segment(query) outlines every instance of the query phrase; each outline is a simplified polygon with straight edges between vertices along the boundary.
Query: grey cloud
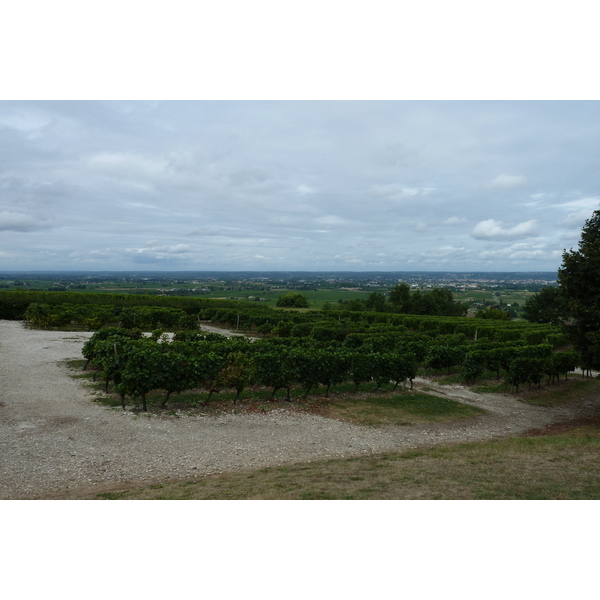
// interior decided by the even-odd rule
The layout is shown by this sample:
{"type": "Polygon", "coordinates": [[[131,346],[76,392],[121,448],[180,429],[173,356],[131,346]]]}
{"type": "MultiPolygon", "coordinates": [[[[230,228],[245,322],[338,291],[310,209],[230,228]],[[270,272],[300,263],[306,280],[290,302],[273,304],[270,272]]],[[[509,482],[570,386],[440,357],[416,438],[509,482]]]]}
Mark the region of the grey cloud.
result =
{"type": "Polygon", "coordinates": [[[134,254],[139,254],[150,253],[154,254],[167,255],[187,253],[190,251],[190,246],[183,244],[179,244],[175,246],[151,246],[140,248],[127,248],[126,252],[134,254]]]}
{"type": "Polygon", "coordinates": [[[393,183],[391,184],[375,184],[372,189],[374,196],[402,200],[408,198],[413,198],[417,196],[424,196],[434,191],[434,188],[428,187],[422,187],[424,188],[406,186],[402,184],[393,183]]]}
{"type": "Polygon", "coordinates": [[[201,227],[199,228],[194,228],[185,234],[187,236],[202,236],[200,237],[209,236],[219,236],[224,235],[224,229],[217,227],[201,227]]]}
{"type": "Polygon", "coordinates": [[[320,225],[331,225],[335,226],[340,225],[344,225],[348,223],[347,219],[340,217],[336,215],[325,215],[314,219],[315,222],[320,225]]]}
{"type": "Polygon", "coordinates": [[[385,167],[398,169],[399,168],[413,167],[418,163],[419,157],[419,149],[415,147],[410,147],[400,142],[387,142],[384,146],[376,148],[373,152],[373,159],[376,164],[380,164],[385,167]]]}
{"type": "Polygon", "coordinates": [[[520,223],[512,227],[504,227],[502,222],[492,219],[488,219],[478,223],[471,233],[473,238],[483,240],[497,240],[495,241],[510,240],[535,236],[538,230],[537,221],[531,220],[520,223]]]}
{"type": "Polygon", "coordinates": [[[504,188],[511,188],[518,187],[522,185],[527,181],[526,177],[522,176],[515,175],[501,174],[492,181],[490,185],[491,187],[504,188]]]}
{"type": "Polygon", "coordinates": [[[559,259],[561,255],[560,251],[551,248],[546,245],[535,245],[524,243],[516,243],[507,247],[496,250],[487,250],[481,253],[482,258],[486,260],[497,260],[524,261],[547,258],[549,257],[555,260],[559,259]]]}
{"type": "Polygon", "coordinates": [[[128,248],[124,249],[124,253],[132,258],[135,263],[152,263],[175,262],[179,262],[193,255],[191,249],[187,244],[179,244],[174,246],[152,246],[137,248],[128,248]]]}
{"type": "Polygon", "coordinates": [[[236,186],[246,186],[259,185],[265,183],[268,179],[267,173],[260,169],[245,169],[232,173],[229,177],[232,184],[236,186]]]}
{"type": "Polygon", "coordinates": [[[592,213],[589,209],[582,209],[576,212],[568,214],[564,220],[560,222],[560,225],[570,229],[581,229],[587,219],[589,219],[592,213]]]}
{"type": "Polygon", "coordinates": [[[457,216],[453,216],[448,218],[444,221],[444,225],[453,226],[455,226],[463,224],[467,222],[467,220],[463,218],[455,217],[457,216]]]}
{"type": "Polygon", "coordinates": [[[297,185],[296,191],[299,195],[303,195],[312,194],[316,193],[317,190],[316,190],[311,187],[307,185],[302,184],[298,186],[297,185]]]}
{"type": "Polygon", "coordinates": [[[2,211],[0,214],[0,231],[6,231],[27,232],[38,231],[52,228],[54,225],[49,219],[41,219],[28,214],[11,212],[7,211],[2,211]]]}
{"type": "Polygon", "coordinates": [[[328,269],[344,263],[358,269],[419,269],[422,264],[503,270],[517,260],[522,267],[537,271],[557,268],[564,245],[577,240],[578,229],[600,204],[596,195],[600,185],[597,161],[600,131],[589,123],[600,122],[600,103],[467,102],[0,102],[0,227],[6,232],[0,242],[0,267],[63,268],[86,261],[103,269],[116,269],[178,261],[190,269],[250,267],[266,263],[285,269],[328,269]],[[541,234],[548,244],[545,248],[511,247],[515,241],[541,234]],[[342,256],[350,246],[356,250],[350,256],[342,256]],[[176,251],[184,240],[190,249],[176,251]]]}

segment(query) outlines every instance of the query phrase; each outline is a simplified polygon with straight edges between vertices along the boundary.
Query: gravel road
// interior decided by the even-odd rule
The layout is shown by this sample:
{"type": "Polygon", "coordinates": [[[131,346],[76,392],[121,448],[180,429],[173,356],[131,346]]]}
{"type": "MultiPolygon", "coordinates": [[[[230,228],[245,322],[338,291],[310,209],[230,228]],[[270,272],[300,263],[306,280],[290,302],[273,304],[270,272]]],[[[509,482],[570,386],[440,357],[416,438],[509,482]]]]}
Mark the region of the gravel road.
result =
{"type": "Polygon", "coordinates": [[[28,330],[22,322],[0,321],[0,499],[69,498],[84,490],[107,490],[126,485],[196,477],[208,474],[249,469],[329,458],[351,456],[513,435],[531,429],[599,411],[598,400],[587,399],[569,407],[546,408],[529,406],[509,396],[473,394],[460,386],[438,386],[419,379],[416,386],[428,385],[442,395],[485,408],[488,414],[452,423],[418,426],[371,428],[310,415],[276,411],[267,414],[231,415],[216,417],[150,417],[127,411],[109,409],[92,402],[93,393],[70,374],[64,361],[81,358],[81,346],[91,333],[28,330]]]}

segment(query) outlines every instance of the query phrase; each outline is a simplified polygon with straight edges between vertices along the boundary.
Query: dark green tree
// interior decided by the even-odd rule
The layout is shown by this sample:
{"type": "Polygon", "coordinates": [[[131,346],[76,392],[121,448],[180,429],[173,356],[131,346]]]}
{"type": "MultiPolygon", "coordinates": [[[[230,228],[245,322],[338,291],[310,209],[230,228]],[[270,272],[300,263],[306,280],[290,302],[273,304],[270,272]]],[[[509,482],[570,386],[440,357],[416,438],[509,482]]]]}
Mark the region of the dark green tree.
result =
{"type": "Polygon", "coordinates": [[[581,353],[582,365],[589,369],[600,369],[600,210],[596,210],[591,218],[587,220],[583,228],[578,250],[563,251],[563,264],[558,271],[558,281],[573,321],[569,329],[573,339],[575,348],[581,353]]]}
{"type": "Polygon", "coordinates": [[[500,320],[504,321],[506,320],[510,320],[510,315],[506,311],[490,306],[484,310],[480,309],[476,314],[476,318],[496,320],[500,320]]]}
{"type": "MultiPolygon", "coordinates": [[[[164,370],[162,366],[164,357],[163,353],[156,343],[148,339],[130,340],[123,351],[115,351],[115,359],[120,361],[120,356],[124,357],[124,365],[115,379],[117,391],[121,394],[123,404],[125,394],[134,397],[140,397],[142,401],[142,410],[147,411],[146,395],[153,390],[161,388],[164,381],[164,370]]],[[[104,370],[108,377],[107,363],[103,360],[104,370]]],[[[103,344],[111,344],[113,338],[108,338],[103,344]]],[[[106,358],[111,357],[110,348],[106,358]]],[[[117,366],[123,363],[119,363],[114,367],[117,371],[117,366]]]]}
{"type": "Polygon", "coordinates": [[[401,284],[397,285],[390,291],[389,298],[390,303],[393,305],[398,312],[408,313],[410,310],[410,287],[406,282],[401,284]]]}
{"type": "Polygon", "coordinates": [[[366,302],[366,309],[373,310],[379,312],[384,312],[386,308],[386,301],[384,295],[378,292],[372,292],[369,296],[366,302]]]}
{"type": "Polygon", "coordinates": [[[568,316],[568,307],[560,287],[554,286],[549,286],[541,289],[540,292],[531,297],[526,301],[523,312],[523,317],[530,322],[539,323],[550,323],[554,325],[559,325],[568,316]]]}
{"type": "Polygon", "coordinates": [[[279,297],[275,305],[279,307],[294,308],[309,308],[309,302],[307,297],[299,292],[291,292],[279,297]]]}
{"type": "Polygon", "coordinates": [[[452,294],[450,290],[439,288],[423,293],[418,290],[411,293],[410,288],[406,282],[396,286],[390,291],[389,298],[389,302],[393,311],[408,314],[448,316],[461,316],[466,314],[468,308],[467,304],[455,302],[452,294]]]}
{"type": "Polygon", "coordinates": [[[355,392],[357,392],[360,384],[365,382],[369,382],[373,377],[374,367],[376,361],[376,357],[373,353],[357,352],[349,355],[350,357],[350,377],[355,385],[355,392]]]}
{"type": "Polygon", "coordinates": [[[248,383],[251,373],[251,365],[250,358],[242,352],[236,352],[230,354],[227,359],[227,365],[221,373],[221,378],[225,387],[231,388],[236,390],[236,395],[233,401],[235,403],[248,383]]]}

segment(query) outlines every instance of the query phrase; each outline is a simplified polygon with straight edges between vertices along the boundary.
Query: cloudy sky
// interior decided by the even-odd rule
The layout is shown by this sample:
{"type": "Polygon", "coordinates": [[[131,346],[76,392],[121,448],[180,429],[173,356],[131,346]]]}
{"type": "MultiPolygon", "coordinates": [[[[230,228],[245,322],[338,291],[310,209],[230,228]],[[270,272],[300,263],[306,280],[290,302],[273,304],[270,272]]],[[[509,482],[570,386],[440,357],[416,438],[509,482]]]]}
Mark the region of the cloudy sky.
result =
{"type": "Polygon", "coordinates": [[[4,270],[437,270],[556,270],[563,250],[577,245],[583,223],[600,204],[600,103],[569,101],[194,101],[139,102],[135,101],[0,101],[0,268],[4,270]]]}

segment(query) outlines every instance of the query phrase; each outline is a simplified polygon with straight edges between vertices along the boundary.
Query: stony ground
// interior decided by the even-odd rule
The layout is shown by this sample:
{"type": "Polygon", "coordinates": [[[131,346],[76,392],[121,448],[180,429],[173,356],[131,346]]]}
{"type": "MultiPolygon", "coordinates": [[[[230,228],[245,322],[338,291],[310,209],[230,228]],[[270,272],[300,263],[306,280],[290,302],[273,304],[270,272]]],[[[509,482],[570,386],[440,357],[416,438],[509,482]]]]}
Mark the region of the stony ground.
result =
{"type": "Polygon", "coordinates": [[[417,380],[417,387],[426,385],[442,395],[487,409],[486,415],[444,424],[375,428],[360,426],[312,415],[277,410],[266,414],[230,415],[215,417],[198,416],[181,418],[149,417],[139,413],[106,408],[92,401],[93,393],[80,381],[72,377],[64,361],[81,358],[81,345],[92,334],[29,330],[20,322],[0,320],[0,499],[57,498],[75,497],[82,490],[107,490],[119,486],[197,477],[208,474],[307,461],[502,437],[597,412],[598,402],[590,398],[569,407],[544,408],[527,405],[510,396],[473,393],[460,386],[438,386],[429,381],[417,380]]]}

